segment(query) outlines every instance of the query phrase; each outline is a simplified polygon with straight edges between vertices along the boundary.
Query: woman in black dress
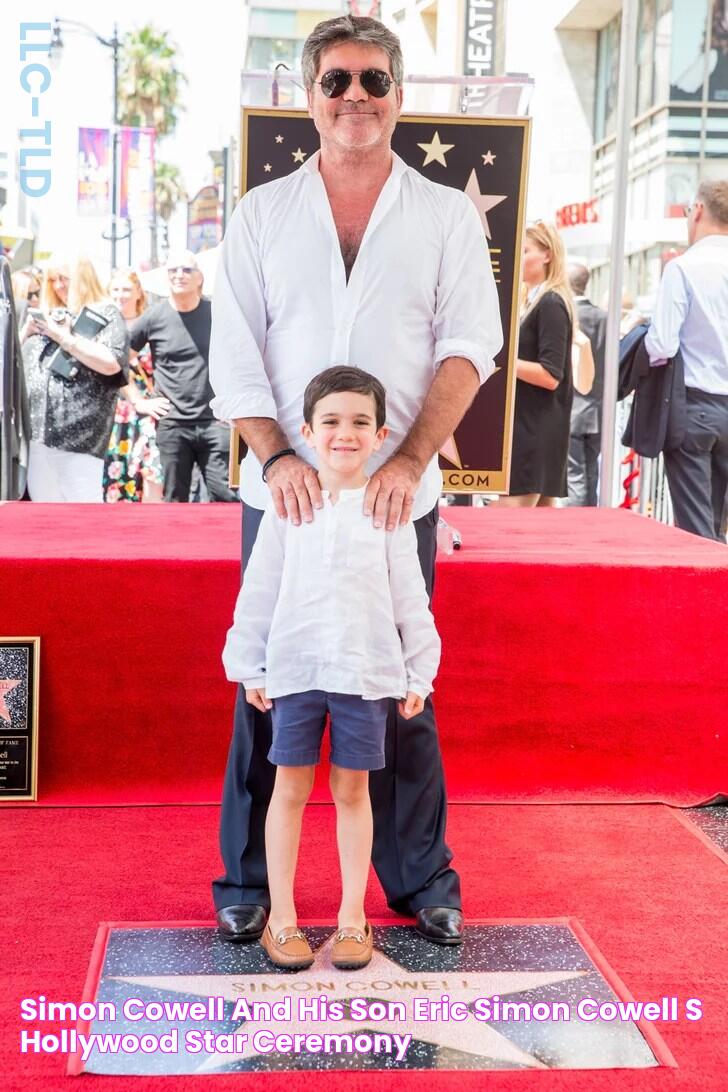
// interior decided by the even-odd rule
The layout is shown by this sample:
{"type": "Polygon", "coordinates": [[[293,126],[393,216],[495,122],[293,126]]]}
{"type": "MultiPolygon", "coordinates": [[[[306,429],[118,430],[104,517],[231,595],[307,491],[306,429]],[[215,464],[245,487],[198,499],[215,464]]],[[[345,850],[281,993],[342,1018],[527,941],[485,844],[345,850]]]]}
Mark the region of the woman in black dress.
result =
{"type": "Polygon", "coordinates": [[[525,296],[520,326],[510,484],[510,495],[499,499],[499,505],[513,507],[554,506],[557,498],[567,496],[566,474],[573,390],[571,356],[575,309],[567,275],[565,250],[555,226],[538,221],[526,229],[523,257],[523,277],[525,296]]]}

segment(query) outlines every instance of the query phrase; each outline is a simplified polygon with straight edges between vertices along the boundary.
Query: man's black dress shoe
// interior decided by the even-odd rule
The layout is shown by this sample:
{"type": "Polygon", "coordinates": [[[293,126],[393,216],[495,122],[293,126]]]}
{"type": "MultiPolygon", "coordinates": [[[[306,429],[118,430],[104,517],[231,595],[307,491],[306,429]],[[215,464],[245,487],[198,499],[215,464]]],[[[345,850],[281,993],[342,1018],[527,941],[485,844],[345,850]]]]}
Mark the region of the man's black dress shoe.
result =
{"type": "Polygon", "coordinates": [[[267,911],[264,907],[253,904],[239,904],[221,908],[216,914],[219,935],[225,940],[238,943],[253,941],[260,938],[264,930],[267,919],[267,911]]]}
{"type": "Polygon", "coordinates": [[[434,943],[445,945],[458,945],[462,943],[463,937],[463,916],[460,910],[447,907],[425,907],[416,912],[416,928],[418,933],[434,943]]]}

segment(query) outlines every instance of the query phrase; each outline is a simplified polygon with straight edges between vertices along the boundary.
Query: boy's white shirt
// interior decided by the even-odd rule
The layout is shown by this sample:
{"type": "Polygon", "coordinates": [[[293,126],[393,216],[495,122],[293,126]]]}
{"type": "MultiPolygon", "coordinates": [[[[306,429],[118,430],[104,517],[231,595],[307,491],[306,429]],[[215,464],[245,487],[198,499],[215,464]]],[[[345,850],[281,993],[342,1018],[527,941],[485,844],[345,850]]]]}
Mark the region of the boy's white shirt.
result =
{"type": "Polygon", "coordinates": [[[409,690],[427,698],[438,668],[441,648],[418,558],[415,528],[411,522],[390,532],[374,529],[371,517],[363,514],[364,487],[341,491],[335,505],[324,490],[324,507],[314,512],[313,522],[296,525],[277,516],[272,506],[265,510],[246,571],[223,653],[226,676],[250,689],[264,688],[269,699],[310,690],[356,694],[368,700],[405,696],[409,690]]]}

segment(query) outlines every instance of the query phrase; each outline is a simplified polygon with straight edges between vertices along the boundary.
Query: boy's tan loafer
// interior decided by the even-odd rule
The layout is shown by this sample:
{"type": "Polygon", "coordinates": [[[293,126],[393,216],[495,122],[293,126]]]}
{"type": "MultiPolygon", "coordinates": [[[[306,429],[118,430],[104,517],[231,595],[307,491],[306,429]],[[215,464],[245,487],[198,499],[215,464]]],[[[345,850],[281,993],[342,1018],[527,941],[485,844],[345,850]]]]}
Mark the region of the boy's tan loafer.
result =
{"type": "Polygon", "coordinates": [[[356,969],[367,965],[371,961],[373,950],[373,937],[371,927],[367,921],[364,930],[356,928],[342,928],[336,932],[331,952],[332,964],[339,969],[356,969]]]}
{"type": "Polygon", "coordinates": [[[276,966],[288,969],[304,969],[310,967],[314,961],[314,957],[308,942],[302,932],[296,927],[285,928],[274,935],[267,924],[260,938],[260,942],[269,958],[276,966]]]}

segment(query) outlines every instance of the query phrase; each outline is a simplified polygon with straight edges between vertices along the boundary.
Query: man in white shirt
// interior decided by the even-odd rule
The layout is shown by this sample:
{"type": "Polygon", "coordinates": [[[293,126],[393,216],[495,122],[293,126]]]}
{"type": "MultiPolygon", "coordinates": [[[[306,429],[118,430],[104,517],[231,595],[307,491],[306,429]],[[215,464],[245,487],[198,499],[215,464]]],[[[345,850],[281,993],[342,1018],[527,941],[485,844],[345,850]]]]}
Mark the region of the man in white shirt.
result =
{"type": "MultiPolygon", "coordinates": [[[[317,25],[305,44],[302,65],[311,110],[322,148],[290,176],[250,190],[238,205],[226,233],[213,302],[211,373],[216,416],[234,421],[249,450],[242,467],[243,555],[245,566],[269,495],[280,517],[308,523],[322,503],[320,484],[298,430],[305,386],[324,367],[346,363],[373,373],[387,388],[389,435],[375,458],[362,506],[376,529],[414,521],[421,565],[429,595],[433,582],[440,475],[436,455],[493,369],[502,338],[496,290],[480,216],[466,195],[428,181],[392,153],[390,142],[402,105],[403,66],[398,38],[376,20],[346,15],[317,25]]],[[[409,722],[390,713],[386,768],[370,775],[375,827],[373,861],[392,909],[416,915],[419,932],[438,943],[457,944],[462,938],[459,883],[445,839],[446,800],[434,715],[429,698],[423,713],[409,722]]],[[[271,742],[269,718],[246,703],[240,690],[223,796],[220,841],[226,873],[213,886],[219,931],[227,940],[253,940],[263,932],[268,902],[263,836],[264,817],[273,782],[273,768],[265,759],[271,742]]]]}
{"type": "Polygon", "coordinates": [[[666,266],[659,289],[654,314],[644,343],[652,366],[663,365],[680,350],[684,363],[687,411],[686,433],[680,447],[663,452],[676,526],[703,537],[725,541],[725,510],[728,485],[728,180],[702,181],[695,200],[687,209],[689,250],[666,266]]]}

